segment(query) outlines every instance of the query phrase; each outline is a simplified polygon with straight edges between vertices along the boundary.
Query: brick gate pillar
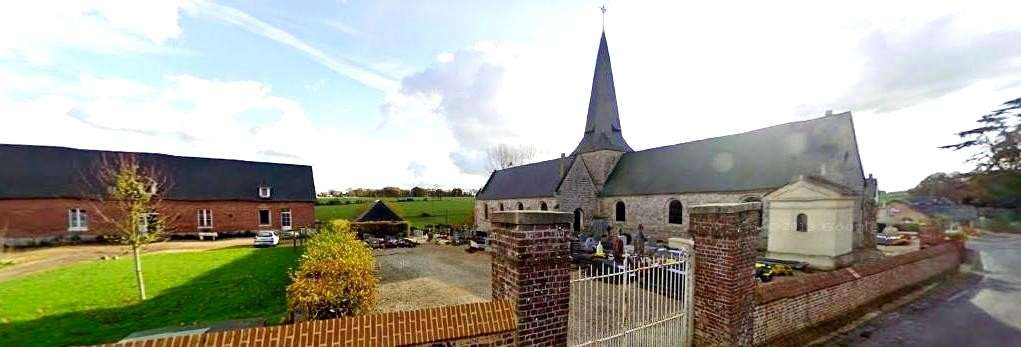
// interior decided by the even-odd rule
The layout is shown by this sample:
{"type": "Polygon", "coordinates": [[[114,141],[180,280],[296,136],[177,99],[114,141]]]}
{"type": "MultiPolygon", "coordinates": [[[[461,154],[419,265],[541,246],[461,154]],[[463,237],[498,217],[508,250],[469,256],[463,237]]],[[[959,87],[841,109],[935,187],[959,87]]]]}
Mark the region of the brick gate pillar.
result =
{"type": "Polygon", "coordinates": [[[753,321],[755,280],[754,275],[754,265],[756,254],[756,245],[759,237],[761,202],[751,203],[698,205],[690,208],[690,222],[689,231],[694,241],[695,268],[694,303],[694,323],[693,346],[753,346],[753,321]]]}
{"type": "Polygon", "coordinates": [[[517,313],[518,346],[566,346],[567,342],[570,289],[570,252],[569,237],[573,215],[569,213],[541,211],[509,211],[491,213],[492,230],[492,296],[494,300],[510,300],[517,313]]]}

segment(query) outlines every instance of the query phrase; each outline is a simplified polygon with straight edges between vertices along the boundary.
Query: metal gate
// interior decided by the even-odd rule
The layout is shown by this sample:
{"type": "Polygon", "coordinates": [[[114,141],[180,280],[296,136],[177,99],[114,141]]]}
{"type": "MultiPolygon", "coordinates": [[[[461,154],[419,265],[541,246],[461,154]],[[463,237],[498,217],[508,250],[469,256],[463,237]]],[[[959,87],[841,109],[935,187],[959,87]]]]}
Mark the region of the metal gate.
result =
{"type": "Polygon", "coordinates": [[[568,346],[690,346],[693,283],[691,253],[684,250],[662,250],[651,256],[641,257],[626,257],[621,261],[596,259],[590,264],[581,266],[572,276],[571,285],[568,346]]]}

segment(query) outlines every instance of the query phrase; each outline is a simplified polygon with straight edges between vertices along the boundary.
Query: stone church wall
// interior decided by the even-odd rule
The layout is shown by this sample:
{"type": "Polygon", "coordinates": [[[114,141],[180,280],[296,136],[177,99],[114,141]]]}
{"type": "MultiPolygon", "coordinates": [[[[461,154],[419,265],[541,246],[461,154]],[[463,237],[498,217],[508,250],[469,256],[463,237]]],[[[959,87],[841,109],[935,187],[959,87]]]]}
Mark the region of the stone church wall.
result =
{"type": "Polygon", "coordinates": [[[622,152],[607,150],[602,150],[583,154],[579,157],[584,163],[596,191],[600,191],[615,167],[619,159],[623,153],[622,152]]]}
{"type": "Polygon", "coordinates": [[[490,231],[490,221],[485,212],[485,208],[489,208],[489,213],[497,212],[501,211],[500,206],[502,203],[504,211],[511,211],[518,210],[517,206],[520,202],[526,210],[540,210],[542,202],[546,202],[548,210],[556,212],[558,203],[555,197],[544,197],[542,198],[502,199],[498,200],[476,200],[474,210],[475,230],[490,231]]]}
{"type": "MultiPolygon", "coordinates": [[[[613,228],[622,227],[624,232],[633,235],[637,232],[639,223],[644,226],[644,233],[649,240],[661,240],[665,243],[669,237],[688,237],[689,217],[688,211],[691,206],[715,203],[737,203],[752,197],[762,199],[770,190],[761,191],[716,193],[690,193],[603,197],[599,198],[600,209],[610,222],[613,228]],[[675,199],[681,202],[685,210],[682,224],[668,224],[668,211],[669,203],[675,199]],[[616,221],[615,206],[618,201],[623,201],[625,205],[625,222],[616,221]]],[[[768,217],[763,215],[764,220],[768,217]]]]}
{"type": "Polygon", "coordinates": [[[583,217],[582,226],[583,230],[591,225],[593,216],[595,215],[597,207],[597,192],[593,181],[590,175],[586,164],[580,160],[576,160],[569,169],[568,173],[561,184],[560,189],[557,195],[557,199],[560,205],[560,211],[569,212],[573,213],[577,209],[581,208],[583,217]]]}

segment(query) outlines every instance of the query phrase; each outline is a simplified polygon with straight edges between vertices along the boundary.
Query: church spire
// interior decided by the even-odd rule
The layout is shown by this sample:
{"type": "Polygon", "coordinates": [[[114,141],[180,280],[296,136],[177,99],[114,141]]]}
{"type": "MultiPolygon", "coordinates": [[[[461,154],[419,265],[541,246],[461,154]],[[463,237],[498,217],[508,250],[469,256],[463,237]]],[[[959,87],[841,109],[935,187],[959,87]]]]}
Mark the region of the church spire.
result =
{"type": "Polygon", "coordinates": [[[612,150],[624,152],[633,152],[622,136],[611,66],[605,32],[602,33],[598,51],[592,86],[585,130],[582,140],[572,154],[577,154],[599,150],[612,150]]]}

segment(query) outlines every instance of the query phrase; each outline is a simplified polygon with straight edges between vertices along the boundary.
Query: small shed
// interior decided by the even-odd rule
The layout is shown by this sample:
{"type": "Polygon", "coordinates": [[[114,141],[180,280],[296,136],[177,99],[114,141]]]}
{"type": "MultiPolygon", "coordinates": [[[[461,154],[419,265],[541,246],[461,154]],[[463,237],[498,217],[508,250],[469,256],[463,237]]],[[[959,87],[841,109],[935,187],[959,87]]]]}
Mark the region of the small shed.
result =
{"type": "Polygon", "coordinates": [[[381,200],[375,200],[368,208],[355,218],[351,225],[353,229],[361,239],[366,233],[376,237],[393,236],[407,237],[410,224],[401,217],[385,202],[381,200]]]}

